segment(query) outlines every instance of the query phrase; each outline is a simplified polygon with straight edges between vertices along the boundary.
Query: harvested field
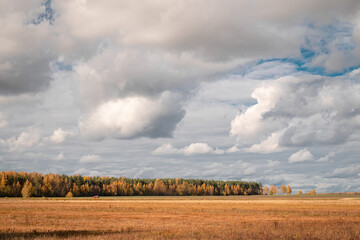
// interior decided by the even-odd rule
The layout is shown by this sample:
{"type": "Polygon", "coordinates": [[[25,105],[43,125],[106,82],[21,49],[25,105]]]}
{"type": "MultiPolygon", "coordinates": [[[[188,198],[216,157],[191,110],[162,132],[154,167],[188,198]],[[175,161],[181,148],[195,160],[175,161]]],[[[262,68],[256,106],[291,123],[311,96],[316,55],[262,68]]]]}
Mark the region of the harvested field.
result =
{"type": "Polygon", "coordinates": [[[127,239],[360,239],[360,196],[307,196],[299,197],[242,196],[236,197],[126,197],[91,199],[87,198],[75,198],[70,200],[62,198],[52,199],[0,199],[0,239],[127,239]]]}

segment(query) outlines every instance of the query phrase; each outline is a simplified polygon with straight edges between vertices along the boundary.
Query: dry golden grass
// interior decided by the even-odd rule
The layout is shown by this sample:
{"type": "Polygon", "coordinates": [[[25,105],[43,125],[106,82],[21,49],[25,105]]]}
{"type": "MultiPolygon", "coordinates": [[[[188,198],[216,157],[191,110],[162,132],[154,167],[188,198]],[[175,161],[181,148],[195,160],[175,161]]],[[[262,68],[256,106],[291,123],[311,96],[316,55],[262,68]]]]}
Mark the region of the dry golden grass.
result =
{"type": "Polygon", "coordinates": [[[0,239],[108,239],[360,239],[360,197],[354,197],[285,197],[249,197],[220,197],[158,198],[154,197],[132,198],[75,199],[71,200],[59,199],[0,199],[0,239]]]}

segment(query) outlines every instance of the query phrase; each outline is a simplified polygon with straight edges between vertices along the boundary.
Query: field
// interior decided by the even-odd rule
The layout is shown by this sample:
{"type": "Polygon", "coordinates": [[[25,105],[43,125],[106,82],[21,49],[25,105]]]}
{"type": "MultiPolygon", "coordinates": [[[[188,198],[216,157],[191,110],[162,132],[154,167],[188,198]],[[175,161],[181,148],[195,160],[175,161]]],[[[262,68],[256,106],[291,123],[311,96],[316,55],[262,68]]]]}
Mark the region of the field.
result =
{"type": "Polygon", "coordinates": [[[66,199],[62,198],[46,199],[39,198],[27,199],[14,198],[10,199],[0,199],[0,239],[130,239],[360,239],[360,197],[356,195],[318,195],[314,196],[240,196],[218,197],[120,197],[95,199],[87,198],[80,198],[66,199]]]}

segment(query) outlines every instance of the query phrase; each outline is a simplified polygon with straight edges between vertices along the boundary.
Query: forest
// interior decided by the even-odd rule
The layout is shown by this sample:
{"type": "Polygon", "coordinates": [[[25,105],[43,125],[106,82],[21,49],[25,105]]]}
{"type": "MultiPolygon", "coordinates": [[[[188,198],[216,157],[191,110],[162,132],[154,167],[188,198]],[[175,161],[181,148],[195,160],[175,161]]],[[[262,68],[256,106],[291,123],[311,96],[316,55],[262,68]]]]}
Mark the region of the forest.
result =
{"type": "Polygon", "coordinates": [[[47,174],[32,172],[33,173],[10,171],[0,171],[0,197],[86,197],[98,195],[101,196],[190,196],[221,195],[257,195],[262,194],[262,184],[255,182],[233,181],[221,181],[211,180],[174,178],[158,179],[135,179],[123,177],[96,177],[76,175],[70,176],[51,173],[47,174]]]}

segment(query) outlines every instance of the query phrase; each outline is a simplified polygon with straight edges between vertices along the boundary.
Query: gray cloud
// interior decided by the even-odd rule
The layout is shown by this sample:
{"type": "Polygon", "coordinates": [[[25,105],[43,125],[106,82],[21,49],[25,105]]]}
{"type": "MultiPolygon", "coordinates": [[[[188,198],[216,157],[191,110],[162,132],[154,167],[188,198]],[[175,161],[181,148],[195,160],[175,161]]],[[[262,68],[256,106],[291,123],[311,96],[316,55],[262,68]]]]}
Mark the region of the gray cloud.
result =
{"type": "Polygon", "coordinates": [[[184,4],[161,1],[155,3],[148,1],[141,3],[141,7],[130,1],[110,1],[107,5],[91,2],[75,3],[54,1],[53,6],[60,14],[56,23],[61,33],[69,39],[68,45],[72,46],[78,42],[86,40],[93,42],[106,36],[110,39],[114,39],[124,45],[139,45],[148,47],[174,49],[180,52],[192,52],[204,58],[215,60],[221,60],[242,57],[282,56],[286,55],[297,54],[295,50],[304,40],[300,38],[306,29],[301,25],[306,21],[313,22],[328,22],[335,18],[342,20],[354,21],[360,5],[357,1],[346,1],[341,3],[324,1],[299,1],[292,3],[285,3],[281,1],[274,1],[270,4],[265,1],[252,2],[228,0],[222,3],[215,1],[206,1],[188,2],[184,4]],[[88,29],[82,26],[93,26],[88,29]]]}
{"type": "Polygon", "coordinates": [[[353,178],[360,178],[360,166],[358,165],[352,165],[346,167],[336,168],[332,173],[327,176],[329,178],[353,178]]]}
{"type": "Polygon", "coordinates": [[[51,32],[50,25],[46,22],[42,22],[37,25],[33,24],[32,20],[38,16],[43,10],[42,5],[42,1],[29,1],[25,4],[21,4],[11,1],[3,1],[0,8],[0,20],[2,23],[2,30],[0,36],[0,94],[5,95],[16,94],[28,92],[36,92],[44,89],[49,85],[51,69],[50,68],[50,62],[54,60],[56,56],[52,48],[52,44],[49,38],[51,32]]]}
{"type": "Polygon", "coordinates": [[[5,62],[0,69],[0,95],[18,94],[26,92],[37,92],[44,89],[49,86],[50,76],[50,61],[54,59],[53,57],[49,56],[35,56],[23,55],[16,58],[5,62]]]}

